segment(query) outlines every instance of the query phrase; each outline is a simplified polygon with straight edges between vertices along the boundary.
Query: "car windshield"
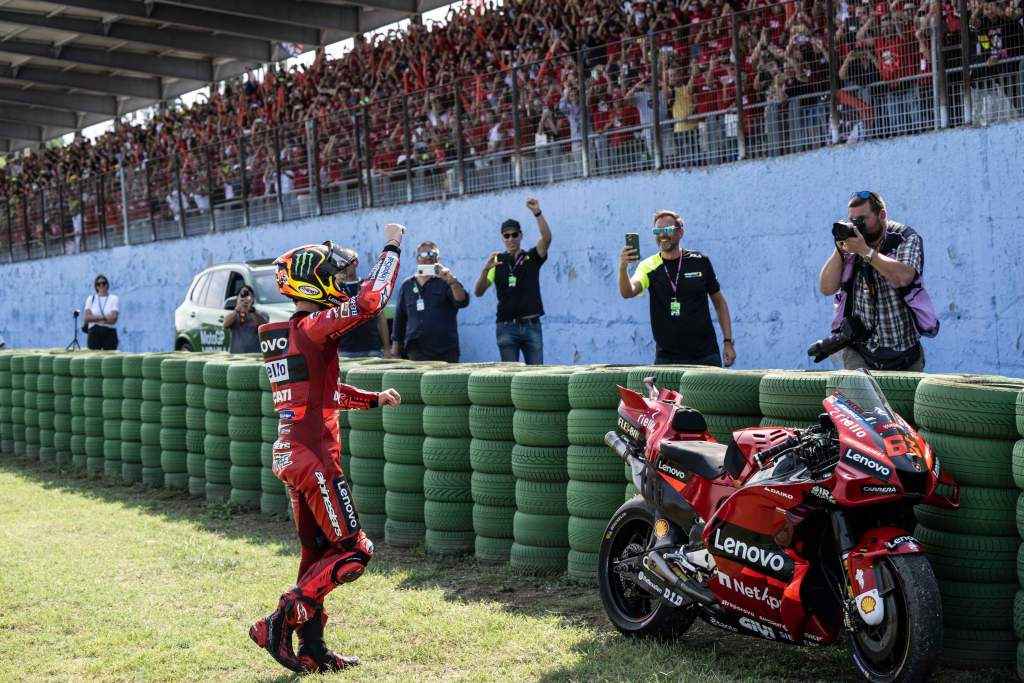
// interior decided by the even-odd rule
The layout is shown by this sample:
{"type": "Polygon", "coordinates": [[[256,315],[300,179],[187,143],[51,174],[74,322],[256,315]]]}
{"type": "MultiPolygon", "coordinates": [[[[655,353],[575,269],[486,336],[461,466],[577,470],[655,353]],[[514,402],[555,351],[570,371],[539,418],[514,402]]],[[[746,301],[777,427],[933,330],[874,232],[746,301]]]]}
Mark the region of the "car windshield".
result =
{"type": "Polygon", "coordinates": [[[865,369],[860,371],[839,373],[839,378],[833,393],[837,403],[841,404],[850,411],[854,413],[877,433],[890,432],[897,422],[896,416],[875,379],[865,369]]]}
{"type": "Polygon", "coordinates": [[[269,304],[288,303],[290,300],[281,293],[276,284],[276,269],[271,269],[266,269],[253,271],[252,275],[256,297],[256,302],[260,304],[269,304]]]}

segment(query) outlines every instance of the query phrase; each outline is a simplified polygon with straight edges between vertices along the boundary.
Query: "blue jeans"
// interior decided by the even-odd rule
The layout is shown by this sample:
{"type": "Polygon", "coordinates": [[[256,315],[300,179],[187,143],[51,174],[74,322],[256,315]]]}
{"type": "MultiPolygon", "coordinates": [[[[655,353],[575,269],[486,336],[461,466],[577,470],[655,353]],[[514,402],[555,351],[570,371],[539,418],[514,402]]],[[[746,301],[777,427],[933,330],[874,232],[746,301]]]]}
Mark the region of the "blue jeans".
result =
{"type": "Polygon", "coordinates": [[[543,341],[541,321],[539,317],[521,321],[497,322],[496,327],[496,337],[502,362],[518,362],[521,349],[524,362],[528,365],[538,365],[543,364],[543,341]]]}
{"type": "Polygon", "coordinates": [[[657,351],[654,365],[669,365],[673,364],[694,365],[705,365],[718,367],[722,367],[722,362],[720,350],[702,357],[690,357],[686,358],[678,356],[662,351],[657,351]]]}

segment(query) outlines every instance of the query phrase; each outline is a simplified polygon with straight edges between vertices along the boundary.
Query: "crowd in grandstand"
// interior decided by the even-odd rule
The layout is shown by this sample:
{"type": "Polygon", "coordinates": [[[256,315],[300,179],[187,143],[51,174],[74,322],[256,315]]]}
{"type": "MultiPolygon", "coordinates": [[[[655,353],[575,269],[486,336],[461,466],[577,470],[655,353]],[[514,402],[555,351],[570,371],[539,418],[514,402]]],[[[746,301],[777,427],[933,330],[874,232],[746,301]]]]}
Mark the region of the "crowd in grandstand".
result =
{"type": "Polygon", "coordinates": [[[246,76],[191,107],[162,109],[144,125],[119,124],[91,142],[80,136],[68,145],[11,157],[0,173],[0,195],[19,198],[33,235],[49,230],[61,234],[101,220],[115,224],[122,219],[120,190],[102,191],[95,179],[147,162],[146,173],[135,172],[125,190],[130,215],[156,212],[168,219],[238,197],[304,192],[311,186],[306,155],[315,150],[321,187],[404,172],[408,164],[429,168],[454,160],[461,128],[463,155],[472,170],[484,172],[513,156],[579,155],[583,126],[590,127],[593,163],[623,170],[643,167],[654,155],[652,122],[659,116],[664,166],[718,163],[738,156],[740,104],[748,156],[766,156],[930,127],[934,113],[931,72],[933,55],[941,49],[952,85],[959,79],[961,31],[968,31],[972,81],[988,107],[1009,111],[1023,108],[1024,0],[968,0],[970,17],[960,16],[958,1],[941,3],[942,45],[931,46],[930,0],[698,0],[510,0],[497,7],[486,3],[450,11],[446,22],[428,28],[416,22],[357,42],[341,59],[327,59],[321,50],[310,65],[246,76]],[[838,127],[829,130],[830,49],[836,54],[838,127]],[[317,121],[315,145],[306,145],[306,120],[317,121]]]}

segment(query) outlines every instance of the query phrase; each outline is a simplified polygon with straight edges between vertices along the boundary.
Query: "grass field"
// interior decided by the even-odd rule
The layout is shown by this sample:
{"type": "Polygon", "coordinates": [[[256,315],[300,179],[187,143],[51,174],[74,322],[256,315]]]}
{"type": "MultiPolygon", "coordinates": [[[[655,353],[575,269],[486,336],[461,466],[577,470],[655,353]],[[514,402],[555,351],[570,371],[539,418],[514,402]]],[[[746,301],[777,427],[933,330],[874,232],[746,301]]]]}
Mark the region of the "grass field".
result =
{"type": "MultiPolygon", "coordinates": [[[[0,681],[283,681],[295,678],[247,639],[248,624],[272,609],[280,592],[291,584],[297,564],[297,546],[288,520],[238,513],[177,494],[91,480],[50,467],[0,454],[0,681]]],[[[329,596],[326,640],[339,652],[362,656],[365,666],[326,678],[355,681],[517,681],[613,681],[856,680],[843,646],[818,649],[788,647],[724,634],[698,623],[685,639],[670,644],[627,640],[607,626],[596,590],[557,579],[528,578],[468,560],[440,562],[424,558],[419,551],[404,551],[381,546],[365,577],[329,596]]],[[[1009,679],[1008,673],[942,670],[936,680],[971,682],[1009,679]]]]}

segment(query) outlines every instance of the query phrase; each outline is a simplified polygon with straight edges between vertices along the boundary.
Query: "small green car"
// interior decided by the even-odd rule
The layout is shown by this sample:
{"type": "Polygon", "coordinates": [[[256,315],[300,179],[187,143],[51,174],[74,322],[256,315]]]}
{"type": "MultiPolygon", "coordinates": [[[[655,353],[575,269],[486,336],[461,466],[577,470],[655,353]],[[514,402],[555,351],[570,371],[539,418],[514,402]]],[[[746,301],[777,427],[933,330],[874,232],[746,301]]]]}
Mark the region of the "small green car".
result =
{"type": "MultiPolygon", "coordinates": [[[[174,349],[182,351],[227,351],[230,347],[230,332],[223,327],[224,316],[235,307],[235,297],[244,284],[250,286],[255,294],[254,307],[272,322],[287,321],[294,311],[293,302],[279,292],[275,281],[276,269],[271,258],[242,262],[232,262],[210,266],[200,272],[193,278],[183,302],[175,311],[174,349]]],[[[394,303],[389,303],[384,316],[389,320],[393,317],[394,303]]]]}

